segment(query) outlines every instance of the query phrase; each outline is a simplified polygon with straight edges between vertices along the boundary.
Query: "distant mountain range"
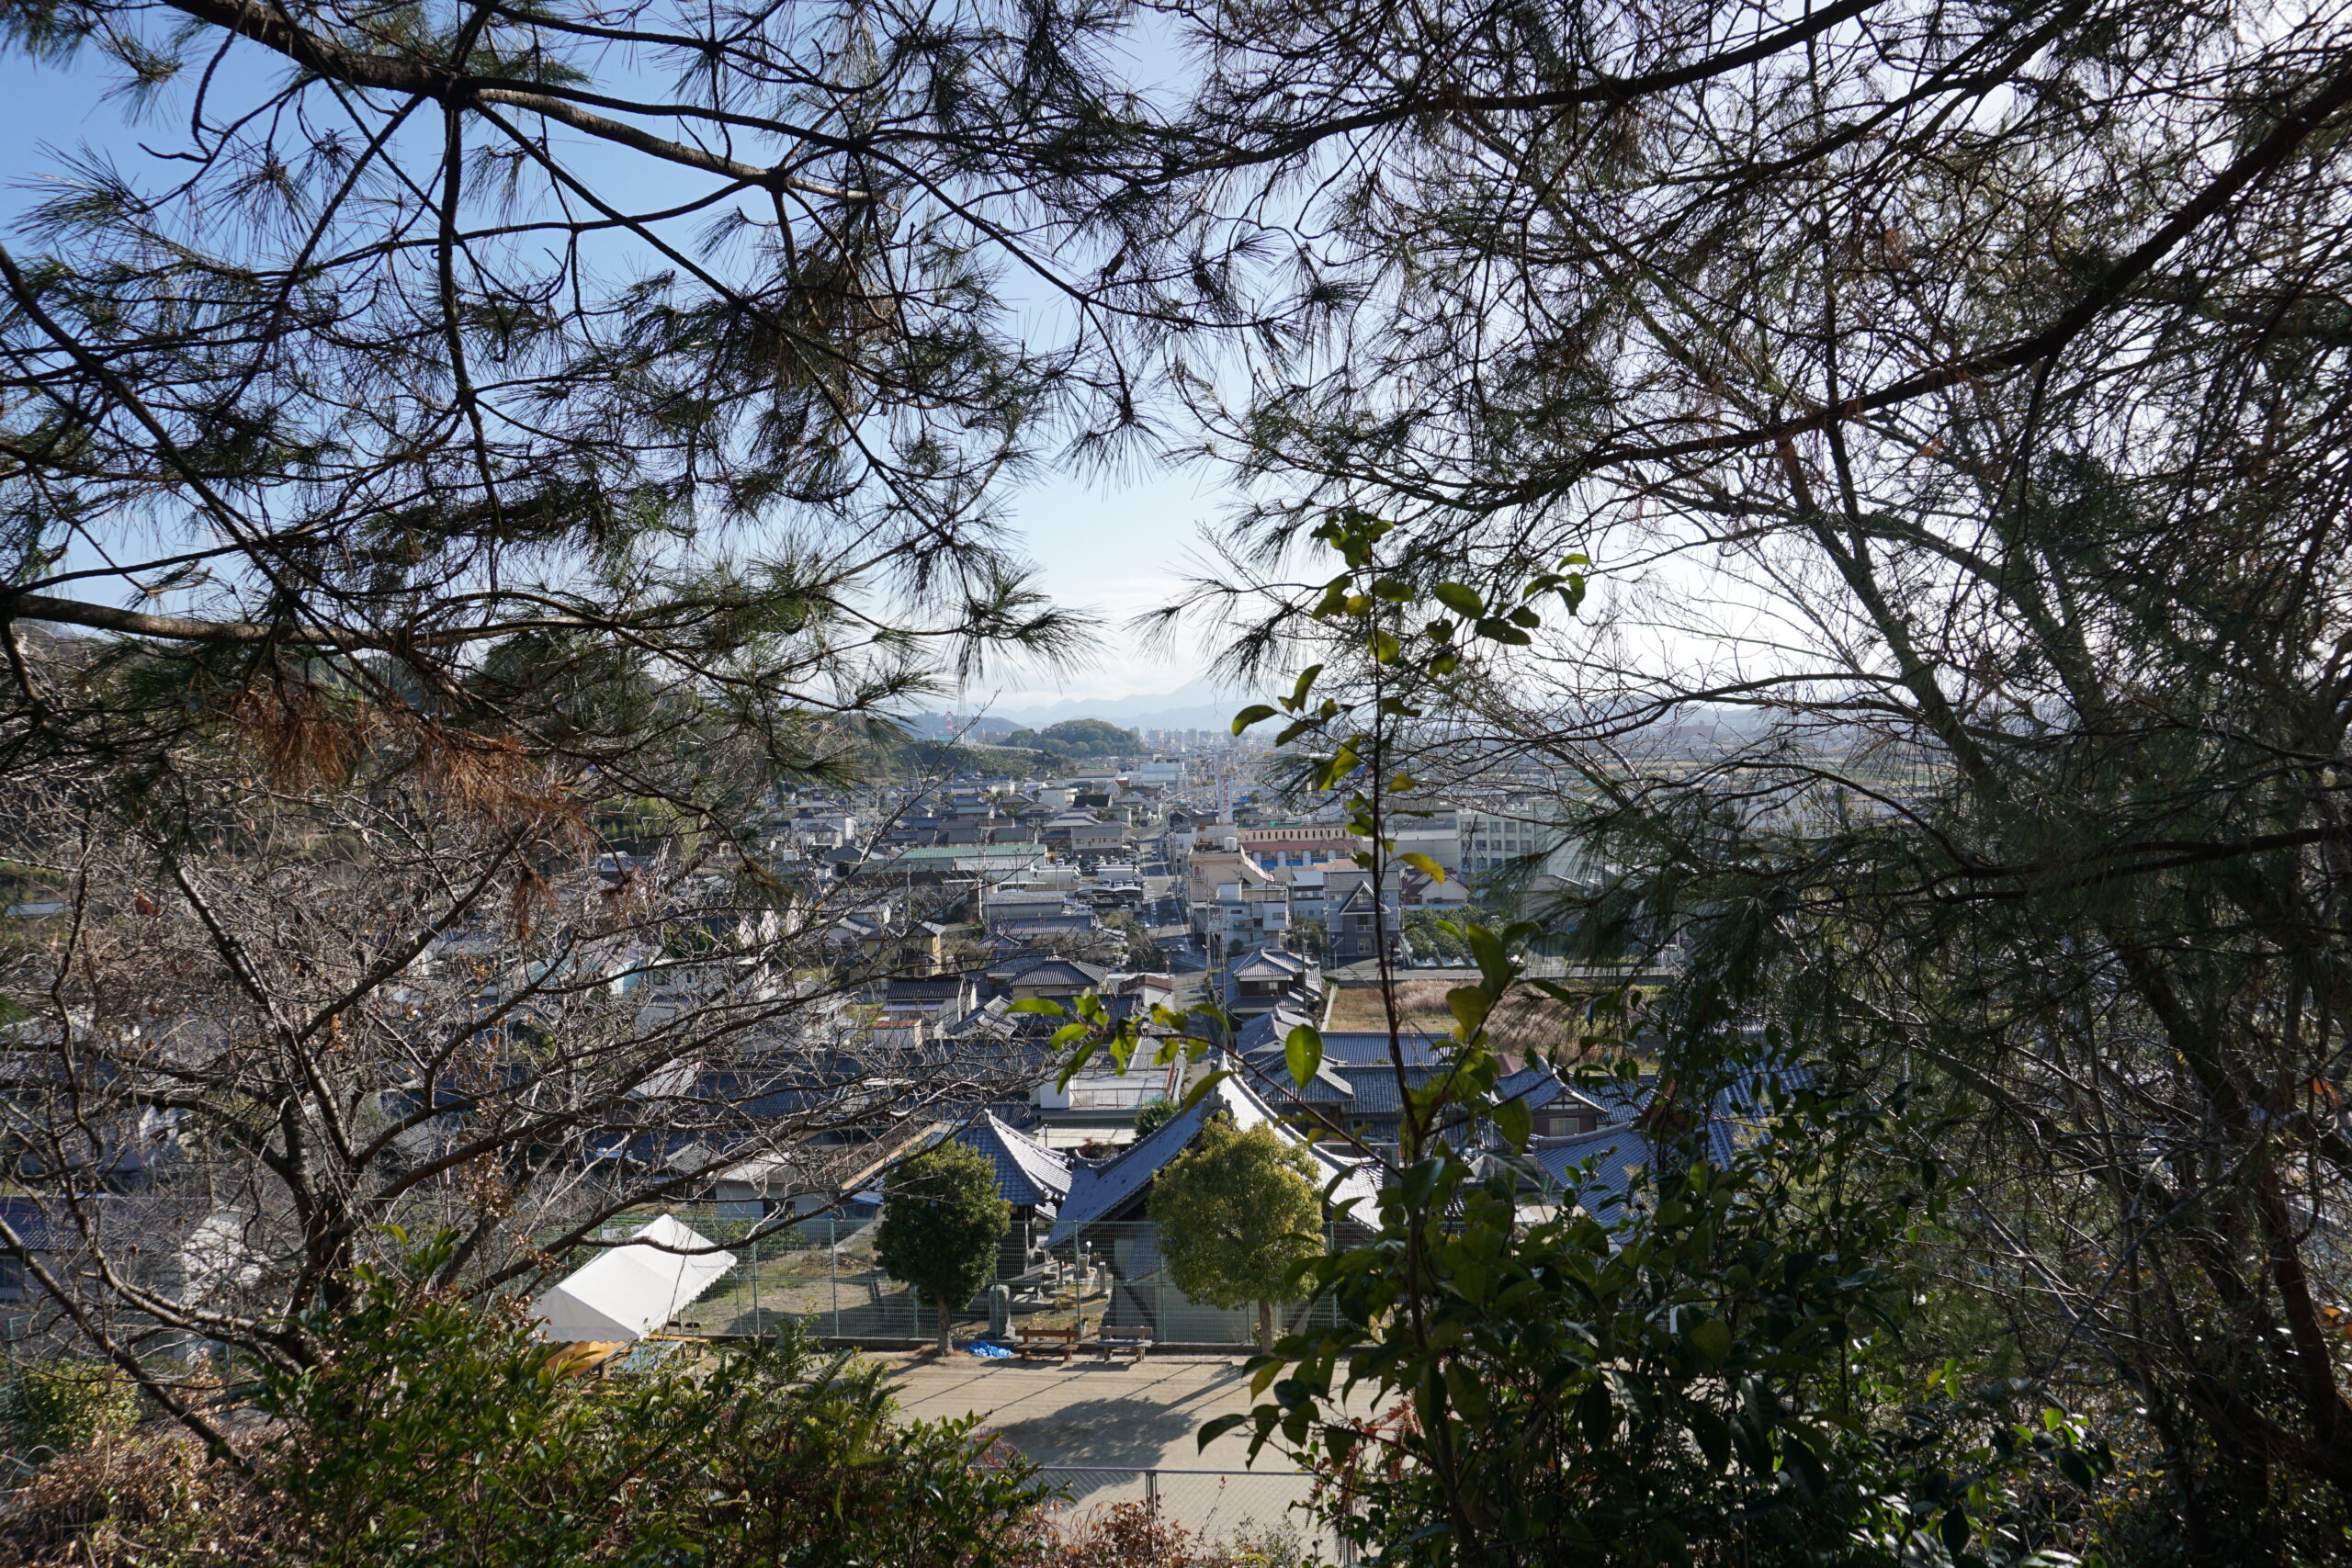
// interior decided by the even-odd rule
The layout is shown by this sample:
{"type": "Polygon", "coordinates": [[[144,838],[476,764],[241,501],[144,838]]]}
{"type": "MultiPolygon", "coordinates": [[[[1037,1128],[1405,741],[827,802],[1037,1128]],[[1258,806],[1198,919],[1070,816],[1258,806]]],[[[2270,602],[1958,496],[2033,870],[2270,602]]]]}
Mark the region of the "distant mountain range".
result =
{"type": "Polygon", "coordinates": [[[930,712],[915,716],[910,723],[917,735],[931,738],[953,734],[968,727],[967,738],[976,743],[1001,739],[1020,728],[1038,728],[1075,718],[1099,718],[1130,729],[1181,728],[1227,729],[1233,715],[1244,703],[1205,677],[1168,693],[1135,694],[1114,699],[1068,698],[1048,704],[996,705],[978,719],[930,712]]]}

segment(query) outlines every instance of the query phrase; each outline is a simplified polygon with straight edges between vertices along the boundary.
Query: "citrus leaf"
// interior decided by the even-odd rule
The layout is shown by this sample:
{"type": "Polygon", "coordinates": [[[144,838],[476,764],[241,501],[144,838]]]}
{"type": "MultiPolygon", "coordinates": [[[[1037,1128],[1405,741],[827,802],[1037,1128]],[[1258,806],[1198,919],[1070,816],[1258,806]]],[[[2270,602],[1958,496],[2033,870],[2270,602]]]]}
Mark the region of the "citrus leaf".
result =
{"type": "Polygon", "coordinates": [[[1204,1450],[1212,1441],[1249,1421],[1250,1417],[1244,1414],[1234,1414],[1215,1418],[1205,1423],[1200,1429],[1197,1439],[1199,1449],[1204,1450]]]}
{"type": "Polygon", "coordinates": [[[1476,618],[1485,615],[1485,605],[1482,596],[1475,590],[1464,584],[1448,581],[1437,584],[1431,591],[1434,597],[1450,609],[1465,617],[1476,618]]]}
{"type": "Polygon", "coordinates": [[[1286,1063],[1294,1081],[1303,1088],[1314,1078],[1323,1059],[1324,1048],[1319,1032],[1312,1025],[1302,1024],[1289,1031],[1285,1045],[1286,1063]]]}
{"type": "Polygon", "coordinates": [[[1232,1076],[1230,1069],[1219,1069],[1204,1076],[1188,1089],[1179,1107],[1179,1113],[1191,1110],[1199,1103],[1218,1082],[1232,1076]]]}

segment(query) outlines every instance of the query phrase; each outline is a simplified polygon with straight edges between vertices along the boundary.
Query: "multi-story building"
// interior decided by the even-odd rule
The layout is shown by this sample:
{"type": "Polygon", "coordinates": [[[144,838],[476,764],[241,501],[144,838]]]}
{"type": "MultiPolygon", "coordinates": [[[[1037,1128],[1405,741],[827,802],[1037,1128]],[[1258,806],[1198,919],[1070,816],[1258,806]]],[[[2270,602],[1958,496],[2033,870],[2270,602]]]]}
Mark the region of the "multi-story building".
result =
{"type": "Polygon", "coordinates": [[[1318,870],[1332,864],[1353,865],[1355,855],[1365,847],[1363,841],[1335,824],[1261,825],[1238,829],[1231,835],[1237,847],[1272,877],[1288,884],[1301,871],[1318,870]]]}
{"type": "Polygon", "coordinates": [[[1193,906],[1193,922],[1205,945],[1208,963],[1216,966],[1232,955],[1260,948],[1280,946],[1292,924],[1289,889],[1279,883],[1269,881],[1261,883],[1231,883],[1217,888],[1212,900],[1193,906]]]}
{"type": "Polygon", "coordinates": [[[1530,800],[1489,808],[1464,808],[1453,813],[1460,849],[1460,871],[1474,877],[1529,863],[1530,858],[1553,849],[1552,833],[1542,818],[1540,804],[1530,800]]]}

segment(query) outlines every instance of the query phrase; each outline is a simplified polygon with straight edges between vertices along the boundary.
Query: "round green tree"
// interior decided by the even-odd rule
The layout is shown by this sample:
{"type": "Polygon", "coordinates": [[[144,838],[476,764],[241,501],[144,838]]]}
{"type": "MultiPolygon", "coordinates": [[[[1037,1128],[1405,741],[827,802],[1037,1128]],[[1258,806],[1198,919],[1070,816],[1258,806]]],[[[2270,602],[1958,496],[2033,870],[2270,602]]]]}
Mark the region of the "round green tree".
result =
{"type": "Polygon", "coordinates": [[[1242,1133],[1221,1116],[1206,1122],[1195,1145],[1169,1163],[1154,1179],[1149,1213],[1159,1228],[1159,1250],[1176,1284],[1188,1297],[1231,1311],[1256,1305],[1260,1344],[1270,1349],[1273,1341],[1273,1303],[1288,1299],[1283,1275],[1294,1262],[1320,1251],[1323,1242],[1313,1162],[1302,1148],[1284,1142],[1268,1123],[1242,1133]]]}
{"type": "Polygon", "coordinates": [[[944,1141],[899,1165],[888,1178],[876,1239],[876,1259],[890,1277],[906,1282],[937,1312],[937,1348],[943,1355],[952,1349],[952,1314],[983,1289],[993,1277],[1002,1238],[1010,1227],[1012,1206],[999,1195],[994,1165],[987,1156],[965,1145],[944,1141]]]}

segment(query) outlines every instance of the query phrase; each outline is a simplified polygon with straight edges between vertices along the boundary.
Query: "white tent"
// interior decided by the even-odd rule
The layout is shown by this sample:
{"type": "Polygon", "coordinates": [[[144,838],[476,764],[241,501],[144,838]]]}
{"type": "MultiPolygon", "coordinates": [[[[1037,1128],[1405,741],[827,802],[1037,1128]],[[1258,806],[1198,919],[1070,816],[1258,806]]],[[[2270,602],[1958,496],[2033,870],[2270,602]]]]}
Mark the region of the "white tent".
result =
{"type": "Polygon", "coordinates": [[[650,1222],[625,1245],[606,1250],[552,1287],[535,1303],[534,1315],[541,1321],[541,1337],[557,1342],[622,1342],[638,1340],[669,1322],[734,1266],[735,1258],[725,1251],[706,1251],[713,1244],[667,1213],[650,1222]]]}

